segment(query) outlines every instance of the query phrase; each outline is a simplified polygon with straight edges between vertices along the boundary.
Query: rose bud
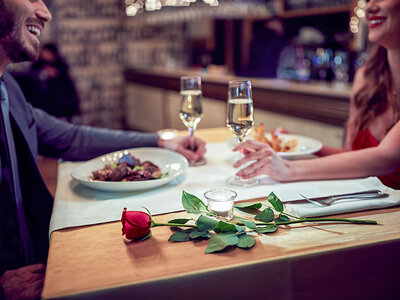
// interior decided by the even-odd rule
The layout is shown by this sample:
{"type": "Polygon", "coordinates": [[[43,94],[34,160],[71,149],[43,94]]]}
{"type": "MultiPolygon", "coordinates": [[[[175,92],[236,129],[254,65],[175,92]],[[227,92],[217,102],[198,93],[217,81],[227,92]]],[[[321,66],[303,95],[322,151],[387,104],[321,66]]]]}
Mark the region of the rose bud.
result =
{"type": "Polygon", "coordinates": [[[122,234],[125,234],[126,239],[139,239],[146,238],[150,231],[151,223],[151,217],[146,213],[139,211],[127,211],[125,207],[122,216],[121,220],[122,226],[122,234]]]}

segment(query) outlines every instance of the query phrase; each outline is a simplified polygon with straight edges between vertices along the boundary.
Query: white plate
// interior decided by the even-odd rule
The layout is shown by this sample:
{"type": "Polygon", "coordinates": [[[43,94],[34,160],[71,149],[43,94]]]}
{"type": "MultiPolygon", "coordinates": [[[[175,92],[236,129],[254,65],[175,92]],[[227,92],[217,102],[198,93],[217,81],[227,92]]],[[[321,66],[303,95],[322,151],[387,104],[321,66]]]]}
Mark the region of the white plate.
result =
{"type": "MultiPolygon", "coordinates": [[[[321,150],[322,146],[323,146],[321,142],[317,140],[312,138],[299,135],[289,134],[279,134],[279,138],[281,139],[282,143],[283,144],[284,144],[288,141],[293,139],[297,139],[297,144],[293,151],[285,152],[278,152],[278,155],[284,157],[290,157],[307,155],[312,154],[321,150]]],[[[266,137],[269,138],[269,132],[266,137]]]]}
{"type": "Polygon", "coordinates": [[[71,173],[71,176],[82,184],[93,189],[111,192],[123,192],[150,189],[165,185],[185,172],[188,167],[188,163],[185,157],[184,157],[178,153],[162,148],[148,148],[134,148],[113,152],[90,160],[78,167],[71,173]],[[98,181],[90,179],[91,172],[103,168],[105,164],[116,163],[121,156],[130,153],[142,162],[148,160],[160,167],[162,173],[166,175],[159,179],[141,181],[121,182],[98,181]]]}
{"type": "MultiPolygon", "coordinates": [[[[287,152],[278,152],[277,154],[282,157],[289,158],[298,156],[302,156],[312,154],[320,150],[323,146],[321,142],[313,138],[292,134],[284,134],[282,133],[278,135],[283,144],[288,141],[292,139],[297,139],[298,142],[296,146],[293,151],[287,152]]],[[[229,143],[233,148],[237,143],[236,139],[233,138],[228,140],[229,143]]],[[[270,134],[266,132],[266,136],[270,141],[270,134]]],[[[251,135],[248,139],[252,139],[251,135]]]]}

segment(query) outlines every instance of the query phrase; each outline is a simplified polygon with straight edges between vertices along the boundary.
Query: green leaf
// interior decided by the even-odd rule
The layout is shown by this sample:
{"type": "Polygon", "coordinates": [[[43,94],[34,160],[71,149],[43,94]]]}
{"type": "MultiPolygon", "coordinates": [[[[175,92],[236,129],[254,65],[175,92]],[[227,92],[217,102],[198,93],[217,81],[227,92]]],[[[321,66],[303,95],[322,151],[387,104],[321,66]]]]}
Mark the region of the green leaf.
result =
{"type": "Polygon", "coordinates": [[[185,210],[189,213],[199,214],[204,213],[208,213],[210,212],[205,204],[197,197],[191,194],[184,191],[182,193],[182,204],[185,210]]]}
{"type": "Polygon", "coordinates": [[[148,234],[145,236],[141,238],[135,240],[137,241],[141,240],[142,241],[147,239],[151,237],[152,234],[151,229],[148,234]]]}
{"type": "Polygon", "coordinates": [[[278,197],[272,192],[271,192],[268,197],[268,202],[270,202],[275,210],[279,212],[283,212],[284,208],[282,203],[278,197]]]}
{"type": "Polygon", "coordinates": [[[169,221],[168,222],[168,223],[177,224],[185,224],[192,219],[174,219],[169,221]]]}
{"type": "Polygon", "coordinates": [[[259,203],[238,203],[233,206],[239,209],[246,209],[244,208],[250,209],[248,208],[255,209],[260,209],[262,207],[262,203],[258,202],[259,203]]]}
{"type": "Polygon", "coordinates": [[[244,225],[250,229],[255,229],[256,227],[256,223],[250,220],[247,220],[247,219],[236,216],[235,217],[235,218],[242,222],[244,225]]]}
{"type": "Polygon", "coordinates": [[[219,232],[227,232],[231,231],[236,232],[240,232],[244,231],[244,228],[240,226],[230,223],[222,221],[219,221],[215,227],[214,226],[214,231],[218,233],[219,232]]]}
{"type": "Polygon", "coordinates": [[[226,233],[221,233],[213,235],[213,236],[210,240],[205,251],[206,254],[221,251],[225,249],[226,247],[231,246],[238,244],[239,240],[240,239],[236,236],[235,232],[224,232],[226,233]]]}
{"type": "Polygon", "coordinates": [[[168,241],[173,242],[184,242],[189,241],[191,240],[190,235],[192,233],[184,232],[178,231],[180,232],[176,232],[171,235],[168,241]]]}
{"type": "Polygon", "coordinates": [[[286,222],[290,221],[290,218],[285,215],[279,214],[279,217],[274,220],[275,223],[280,222],[286,222]]]}
{"type": "Polygon", "coordinates": [[[258,227],[254,230],[258,233],[262,233],[265,234],[272,233],[276,232],[278,228],[277,227],[276,225],[269,225],[262,227],[258,227]]]}
{"type": "Polygon", "coordinates": [[[258,220],[264,222],[271,222],[274,218],[274,213],[272,209],[271,208],[267,208],[255,216],[255,220],[258,220]]]}
{"type": "Polygon", "coordinates": [[[213,230],[219,221],[215,219],[208,217],[204,215],[202,215],[197,219],[196,224],[198,227],[199,232],[200,231],[204,231],[213,230]]]}
{"type": "Polygon", "coordinates": [[[237,245],[236,246],[240,248],[245,249],[252,248],[255,244],[255,240],[253,237],[246,234],[240,234],[239,236],[238,234],[239,241],[237,245]]]}
{"type": "Polygon", "coordinates": [[[147,212],[151,219],[152,219],[152,215],[150,211],[145,207],[142,206],[147,212]]]}
{"type": "Polygon", "coordinates": [[[202,231],[196,230],[191,233],[190,232],[190,237],[193,241],[193,239],[202,238],[207,238],[207,239],[211,237],[211,234],[207,231],[202,231]]]}

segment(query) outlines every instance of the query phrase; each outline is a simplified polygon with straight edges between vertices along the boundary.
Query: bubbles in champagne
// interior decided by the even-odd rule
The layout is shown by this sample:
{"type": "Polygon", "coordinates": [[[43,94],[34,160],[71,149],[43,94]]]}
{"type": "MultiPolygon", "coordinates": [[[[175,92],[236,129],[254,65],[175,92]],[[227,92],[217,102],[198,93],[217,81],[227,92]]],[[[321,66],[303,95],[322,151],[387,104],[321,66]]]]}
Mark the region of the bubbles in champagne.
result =
{"type": "Polygon", "coordinates": [[[244,98],[240,98],[236,99],[228,99],[228,106],[227,127],[240,139],[238,140],[243,140],[249,133],[254,124],[253,109],[253,104],[252,99],[244,98]]]}
{"type": "Polygon", "coordinates": [[[202,102],[202,94],[201,90],[186,90],[180,92],[181,96],[180,110],[179,115],[184,124],[187,128],[191,128],[196,129],[198,124],[203,117],[202,102]]]}

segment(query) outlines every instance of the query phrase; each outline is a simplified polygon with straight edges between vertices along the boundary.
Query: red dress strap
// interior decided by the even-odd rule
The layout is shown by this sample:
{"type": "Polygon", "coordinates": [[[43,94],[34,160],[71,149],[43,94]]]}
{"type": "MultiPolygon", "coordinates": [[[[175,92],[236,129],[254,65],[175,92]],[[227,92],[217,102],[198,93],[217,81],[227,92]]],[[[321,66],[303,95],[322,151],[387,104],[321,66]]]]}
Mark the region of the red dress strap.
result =
{"type": "MultiPolygon", "coordinates": [[[[371,133],[368,128],[367,129],[363,131],[359,131],[352,144],[352,150],[358,150],[373,147],[375,147],[379,145],[379,143],[371,133]]],[[[393,172],[393,173],[389,175],[379,176],[378,177],[381,181],[385,185],[395,189],[400,189],[400,167],[393,172]]]]}

